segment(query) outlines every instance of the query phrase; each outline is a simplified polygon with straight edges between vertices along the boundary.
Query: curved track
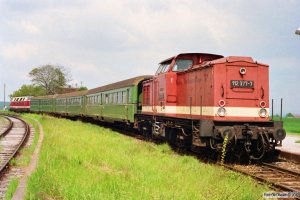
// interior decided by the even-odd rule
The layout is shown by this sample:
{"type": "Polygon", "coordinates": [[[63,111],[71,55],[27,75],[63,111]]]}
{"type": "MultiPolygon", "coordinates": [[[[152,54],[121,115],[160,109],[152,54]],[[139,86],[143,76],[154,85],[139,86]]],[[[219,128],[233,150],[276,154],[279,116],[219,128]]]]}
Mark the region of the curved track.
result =
{"type": "Polygon", "coordinates": [[[13,123],[11,119],[5,116],[1,115],[0,116],[1,117],[2,117],[8,121],[8,125],[7,126],[2,128],[2,132],[0,132],[0,139],[2,137],[9,132],[13,125],[13,123]]]}
{"type": "Polygon", "coordinates": [[[7,128],[5,132],[1,134],[0,143],[0,177],[3,175],[8,166],[10,161],[17,153],[26,141],[28,134],[29,136],[30,130],[29,125],[24,121],[23,120],[16,117],[4,116],[6,118],[10,120],[10,127],[7,128]]]}

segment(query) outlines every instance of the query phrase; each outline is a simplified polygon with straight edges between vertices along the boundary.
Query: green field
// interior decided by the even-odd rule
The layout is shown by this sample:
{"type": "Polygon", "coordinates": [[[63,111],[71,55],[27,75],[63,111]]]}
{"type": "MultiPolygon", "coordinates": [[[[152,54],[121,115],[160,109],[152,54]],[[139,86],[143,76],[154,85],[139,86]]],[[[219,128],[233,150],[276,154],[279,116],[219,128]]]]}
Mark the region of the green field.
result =
{"type": "Polygon", "coordinates": [[[196,159],[190,156],[183,156],[175,154],[166,144],[158,145],[134,139],[95,125],[50,117],[26,114],[26,116],[32,116],[38,119],[43,125],[45,134],[40,156],[38,167],[34,174],[29,178],[26,199],[150,199],[261,199],[264,191],[269,191],[269,187],[260,185],[250,178],[213,165],[201,163],[196,159]]]}
{"type": "MultiPolygon", "coordinates": [[[[291,133],[300,134],[300,118],[283,118],[283,123],[284,127],[287,132],[287,133],[291,133]]],[[[278,116],[277,118],[274,118],[274,120],[279,120],[278,116]]]]}
{"type": "Polygon", "coordinates": [[[300,134],[300,118],[285,118],[283,119],[284,125],[284,127],[288,133],[295,133],[300,134]]]}

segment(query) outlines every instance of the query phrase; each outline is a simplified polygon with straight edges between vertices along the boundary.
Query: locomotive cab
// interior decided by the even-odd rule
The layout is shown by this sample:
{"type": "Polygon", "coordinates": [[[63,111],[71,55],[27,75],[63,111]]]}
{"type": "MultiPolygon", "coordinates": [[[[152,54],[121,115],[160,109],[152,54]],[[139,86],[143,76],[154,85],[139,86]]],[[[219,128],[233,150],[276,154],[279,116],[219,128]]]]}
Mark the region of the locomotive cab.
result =
{"type": "MultiPolygon", "coordinates": [[[[174,108],[176,108],[178,100],[178,79],[177,81],[178,74],[182,74],[187,73],[195,68],[195,66],[199,66],[199,65],[215,59],[222,58],[223,56],[211,54],[193,53],[187,53],[185,54],[180,54],[165,60],[160,63],[158,68],[153,79],[152,88],[153,86],[153,96],[152,98],[153,102],[152,106],[155,105],[155,107],[151,110],[155,113],[162,115],[168,114],[169,115],[176,116],[177,113],[175,112],[174,108]]],[[[180,91],[180,93],[184,93],[186,91],[180,91]]]]}
{"type": "Polygon", "coordinates": [[[235,152],[241,151],[245,152],[250,158],[257,159],[261,159],[265,154],[265,152],[272,151],[278,146],[285,137],[285,132],[281,123],[274,122],[269,120],[269,69],[268,65],[255,62],[251,57],[224,57],[220,55],[196,53],[180,54],[165,60],[160,63],[153,79],[143,82],[143,94],[142,113],[138,117],[140,129],[153,136],[161,138],[170,143],[188,146],[194,148],[199,148],[206,147],[217,151],[221,150],[223,141],[227,138],[235,152]]]}

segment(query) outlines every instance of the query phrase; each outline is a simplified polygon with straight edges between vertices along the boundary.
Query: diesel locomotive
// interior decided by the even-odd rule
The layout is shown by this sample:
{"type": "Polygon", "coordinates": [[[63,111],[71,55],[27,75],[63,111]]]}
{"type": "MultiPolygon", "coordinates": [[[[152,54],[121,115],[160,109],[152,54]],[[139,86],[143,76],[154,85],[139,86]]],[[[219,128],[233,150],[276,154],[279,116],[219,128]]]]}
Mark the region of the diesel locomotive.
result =
{"type": "Polygon", "coordinates": [[[22,112],[30,111],[30,102],[31,96],[21,96],[19,97],[13,97],[10,102],[10,111],[15,111],[19,112],[24,111],[22,112]]]}
{"type": "Polygon", "coordinates": [[[276,146],[280,146],[286,134],[281,121],[276,122],[269,119],[269,66],[255,61],[250,57],[225,56],[205,53],[185,53],[172,57],[161,62],[154,76],[141,76],[85,91],[31,98],[30,112],[43,112],[66,116],[78,116],[125,126],[136,129],[139,133],[152,138],[160,138],[171,144],[196,150],[206,148],[220,153],[224,140],[228,141],[228,149],[235,155],[248,157],[255,160],[261,159],[269,152],[273,152],[276,146]]]}
{"type": "Polygon", "coordinates": [[[225,137],[229,141],[231,150],[238,155],[245,155],[252,159],[262,159],[266,152],[273,152],[277,145],[281,145],[281,141],[285,138],[286,134],[282,126],[282,122],[269,121],[269,66],[255,61],[250,57],[235,57],[237,56],[224,57],[219,55],[195,53],[196,54],[181,54],[162,61],[155,75],[152,79],[143,82],[143,102],[141,114],[137,114],[137,120],[140,131],[145,132],[154,136],[165,138],[168,142],[198,148],[205,147],[220,151],[225,137]]]}

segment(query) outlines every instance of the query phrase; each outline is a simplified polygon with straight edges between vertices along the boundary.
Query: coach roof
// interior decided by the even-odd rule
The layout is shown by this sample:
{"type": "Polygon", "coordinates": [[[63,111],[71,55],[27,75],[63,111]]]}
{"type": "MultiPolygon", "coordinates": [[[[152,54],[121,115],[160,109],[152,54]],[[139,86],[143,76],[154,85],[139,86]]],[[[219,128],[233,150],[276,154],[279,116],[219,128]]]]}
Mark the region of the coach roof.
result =
{"type": "Polygon", "coordinates": [[[82,90],[84,91],[79,91],[67,93],[61,94],[57,94],[56,98],[64,98],[73,97],[82,96],[87,95],[85,94],[89,91],[87,90],[82,90]]]}
{"type": "Polygon", "coordinates": [[[46,95],[44,96],[40,96],[32,97],[32,99],[51,99],[56,97],[58,95],[46,95]]]}
{"type": "Polygon", "coordinates": [[[89,90],[88,89],[87,95],[97,93],[106,91],[115,89],[127,87],[137,85],[142,81],[145,80],[152,78],[154,76],[147,75],[143,75],[145,76],[140,76],[129,79],[114,83],[99,87],[89,90]]]}

